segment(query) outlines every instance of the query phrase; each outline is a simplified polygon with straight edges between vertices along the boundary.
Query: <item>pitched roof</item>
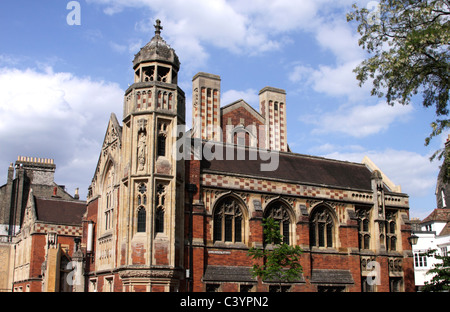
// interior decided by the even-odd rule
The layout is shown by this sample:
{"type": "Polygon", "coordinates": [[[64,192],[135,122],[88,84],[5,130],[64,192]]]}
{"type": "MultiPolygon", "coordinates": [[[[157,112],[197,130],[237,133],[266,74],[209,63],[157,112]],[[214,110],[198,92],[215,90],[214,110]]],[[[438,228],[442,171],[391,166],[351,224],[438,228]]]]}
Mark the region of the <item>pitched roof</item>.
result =
{"type": "MultiPolygon", "coordinates": [[[[276,179],[296,183],[320,185],[349,189],[355,189],[371,191],[371,172],[365,165],[356,163],[335,160],[292,153],[285,153],[279,152],[279,164],[275,171],[261,171],[261,165],[270,163],[270,160],[262,160],[259,153],[256,160],[250,160],[247,148],[244,160],[237,160],[236,148],[234,160],[202,160],[202,167],[204,171],[208,171],[259,177],[270,179],[276,179]]],[[[226,154],[224,153],[224,159],[226,154]]]]}
{"type": "Polygon", "coordinates": [[[319,269],[313,269],[311,273],[311,283],[328,284],[355,284],[351,273],[349,270],[319,269]]]}
{"type": "MultiPolygon", "coordinates": [[[[243,100],[244,99],[240,99],[236,101],[225,106],[221,107],[221,114],[224,115],[232,111],[240,109],[243,109],[247,111],[254,117],[262,123],[264,123],[265,118],[250,105],[243,100]]],[[[222,122],[224,122],[223,119],[222,122]]]]}
{"type": "Polygon", "coordinates": [[[35,204],[37,220],[40,221],[59,224],[81,225],[82,217],[86,210],[86,203],[81,201],[70,201],[59,199],[47,199],[36,197],[35,200],[35,204]]]}
{"type": "Polygon", "coordinates": [[[208,265],[202,280],[207,281],[231,282],[229,281],[237,282],[256,282],[255,278],[251,275],[251,267],[227,266],[220,266],[208,265]]]}
{"type": "Polygon", "coordinates": [[[429,222],[432,221],[436,221],[445,222],[450,221],[450,209],[448,208],[437,208],[433,210],[431,214],[426,217],[422,222],[423,223],[429,222]]]}

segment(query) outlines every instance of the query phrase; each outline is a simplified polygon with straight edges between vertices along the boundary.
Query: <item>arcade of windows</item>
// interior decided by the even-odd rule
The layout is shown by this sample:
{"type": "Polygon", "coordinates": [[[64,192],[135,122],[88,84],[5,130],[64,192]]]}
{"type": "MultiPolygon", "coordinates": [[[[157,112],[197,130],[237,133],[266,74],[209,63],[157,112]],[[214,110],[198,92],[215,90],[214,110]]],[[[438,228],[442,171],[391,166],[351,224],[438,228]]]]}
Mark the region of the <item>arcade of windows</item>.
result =
{"type": "MultiPolygon", "coordinates": [[[[166,194],[167,186],[163,184],[158,183],[156,187],[155,202],[155,209],[154,228],[155,234],[164,232],[164,221],[166,198],[166,194]]],[[[137,217],[136,232],[140,233],[147,232],[147,209],[146,211],[147,203],[147,188],[145,183],[141,183],[138,187],[138,193],[136,198],[137,204],[137,217]]]]}
{"type": "Polygon", "coordinates": [[[103,230],[106,231],[111,230],[113,226],[113,222],[114,210],[116,203],[115,197],[116,192],[114,186],[114,169],[115,168],[111,167],[106,175],[105,186],[106,199],[104,205],[104,223],[103,230]]]}
{"type": "MultiPolygon", "coordinates": [[[[245,243],[245,218],[246,212],[245,205],[239,200],[232,196],[226,196],[218,201],[213,212],[213,242],[238,243],[245,243]]],[[[336,218],[332,209],[325,205],[320,205],[313,209],[309,222],[310,234],[310,246],[320,248],[336,248],[336,218]]],[[[267,206],[264,214],[264,218],[273,218],[280,226],[280,231],[283,238],[283,243],[288,244],[294,244],[294,223],[291,211],[287,204],[281,201],[275,201],[267,206]]],[[[359,249],[370,249],[371,234],[370,227],[369,209],[361,209],[357,208],[356,213],[358,220],[359,249]]],[[[395,215],[388,212],[385,229],[386,235],[382,234],[380,238],[386,245],[387,251],[395,251],[397,238],[396,231],[395,215]]]]}

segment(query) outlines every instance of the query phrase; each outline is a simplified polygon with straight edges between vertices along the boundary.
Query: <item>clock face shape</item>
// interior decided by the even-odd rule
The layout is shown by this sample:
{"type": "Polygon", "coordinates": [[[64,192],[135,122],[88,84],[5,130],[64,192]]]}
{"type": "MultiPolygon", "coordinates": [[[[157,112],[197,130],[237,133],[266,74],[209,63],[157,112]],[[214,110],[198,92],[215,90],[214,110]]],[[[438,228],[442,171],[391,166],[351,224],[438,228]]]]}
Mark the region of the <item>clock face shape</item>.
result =
{"type": "Polygon", "coordinates": [[[145,184],[143,183],[141,183],[138,188],[138,191],[142,194],[144,194],[145,193],[147,189],[145,184]]]}

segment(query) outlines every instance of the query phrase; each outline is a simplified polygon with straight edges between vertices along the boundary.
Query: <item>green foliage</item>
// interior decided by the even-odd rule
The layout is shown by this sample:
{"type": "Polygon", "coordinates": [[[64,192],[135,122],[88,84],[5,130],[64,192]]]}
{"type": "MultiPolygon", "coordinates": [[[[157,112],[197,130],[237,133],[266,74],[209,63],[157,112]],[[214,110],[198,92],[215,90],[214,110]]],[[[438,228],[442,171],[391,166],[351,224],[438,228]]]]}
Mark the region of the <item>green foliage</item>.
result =
{"type": "Polygon", "coordinates": [[[425,254],[428,256],[433,256],[437,259],[443,262],[435,264],[433,268],[427,271],[427,274],[434,274],[430,282],[425,282],[425,284],[421,291],[427,292],[450,291],[450,256],[443,256],[436,254],[436,250],[431,250],[425,254]]]}
{"type": "Polygon", "coordinates": [[[263,280],[277,282],[281,285],[282,282],[292,282],[300,278],[302,271],[302,267],[300,263],[300,256],[303,252],[299,246],[291,246],[283,242],[283,238],[280,232],[280,226],[278,222],[271,218],[263,219],[264,235],[266,245],[264,249],[251,248],[247,254],[255,260],[263,259],[263,264],[254,264],[252,270],[253,276],[262,278],[263,280]]]}
{"type": "MultiPolygon", "coordinates": [[[[424,107],[435,107],[437,119],[432,125],[433,131],[425,141],[425,145],[429,144],[431,139],[450,127],[450,120],[446,118],[449,112],[448,108],[450,85],[449,75],[450,71],[449,61],[450,21],[450,4],[448,0],[430,0],[426,1],[408,0],[379,0],[377,8],[359,8],[354,3],[353,11],[347,14],[347,20],[359,22],[357,30],[361,36],[359,40],[359,45],[368,52],[370,57],[362,62],[354,71],[361,85],[371,79],[373,86],[371,94],[386,98],[388,104],[393,105],[397,103],[405,105],[409,104],[412,96],[422,93],[424,107]]],[[[442,152],[438,151],[433,158],[442,152]]]]}

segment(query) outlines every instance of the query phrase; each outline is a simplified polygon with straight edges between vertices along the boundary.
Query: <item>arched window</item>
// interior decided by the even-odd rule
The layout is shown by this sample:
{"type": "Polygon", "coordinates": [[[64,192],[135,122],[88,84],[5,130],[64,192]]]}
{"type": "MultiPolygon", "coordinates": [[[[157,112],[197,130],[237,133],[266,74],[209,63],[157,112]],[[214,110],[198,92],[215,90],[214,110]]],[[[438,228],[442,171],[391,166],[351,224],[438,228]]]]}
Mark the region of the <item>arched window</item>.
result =
{"type": "Polygon", "coordinates": [[[163,184],[158,184],[156,188],[155,205],[156,209],[155,216],[155,233],[163,233],[164,231],[164,222],[165,206],[166,188],[167,186],[163,184]]]}
{"type": "Polygon", "coordinates": [[[214,241],[231,242],[243,242],[243,214],[240,205],[236,199],[232,197],[228,197],[221,200],[216,207],[214,212],[213,229],[213,237],[214,241]]]}
{"type": "Polygon", "coordinates": [[[157,156],[165,156],[166,154],[166,137],[164,134],[160,134],[159,136],[158,134],[157,147],[157,156]]]}
{"type": "Polygon", "coordinates": [[[281,234],[283,238],[283,243],[290,244],[291,239],[290,230],[291,224],[291,220],[289,212],[287,207],[284,203],[280,202],[277,202],[270,204],[266,210],[265,214],[265,218],[271,218],[278,222],[280,229],[281,234]]]}
{"type": "Polygon", "coordinates": [[[320,207],[315,210],[311,218],[310,223],[310,242],[311,246],[320,247],[333,247],[334,227],[334,223],[333,218],[331,212],[328,208],[324,207],[320,207]]]}
{"type": "Polygon", "coordinates": [[[359,208],[356,209],[356,214],[358,218],[359,241],[359,248],[362,249],[370,249],[370,233],[369,229],[370,221],[369,223],[370,214],[369,209],[359,208]]]}
{"type": "Polygon", "coordinates": [[[137,232],[146,232],[146,209],[142,206],[138,208],[137,217],[137,232]]]}
{"type": "Polygon", "coordinates": [[[391,211],[386,211],[386,238],[385,236],[386,242],[386,250],[391,251],[395,251],[396,249],[397,238],[396,231],[396,223],[395,221],[396,217],[396,213],[391,211]]]}
{"type": "Polygon", "coordinates": [[[158,207],[160,208],[157,208],[155,218],[155,233],[163,233],[164,231],[164,210],[162,207],[158,207]]]}
{"type": "Polygon", "coordinates": [[[107,172],[105,176],[104,184],[103,189],[105,195],[105,200],[103,206],[103,217],[104,215],[103,224],[103,229],[106,231],[112,229],[113,225],[113,219],[115,204],[116,206],[115,200],[115,196],[116,192],[114,188],[114,177],[115,173],[113,164],[111,163],[110,167],[107,172]]]}

